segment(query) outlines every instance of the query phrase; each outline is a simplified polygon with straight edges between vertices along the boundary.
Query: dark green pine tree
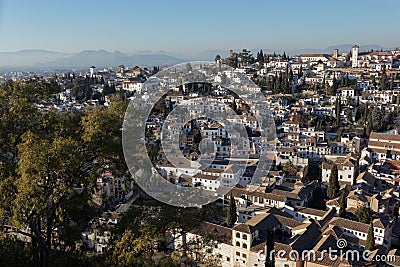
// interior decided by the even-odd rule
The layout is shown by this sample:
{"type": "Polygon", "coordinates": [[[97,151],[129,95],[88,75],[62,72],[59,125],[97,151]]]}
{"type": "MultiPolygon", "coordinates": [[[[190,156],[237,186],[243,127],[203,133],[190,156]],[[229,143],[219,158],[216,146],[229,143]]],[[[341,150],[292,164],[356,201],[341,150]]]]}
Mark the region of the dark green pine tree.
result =
{"type": "Polygon", "coordinates": [[[338,170],[336,164],[333,164],[330,175],[329,182],[327,190],[327,197],[330,199],[334,199],[337,195],[339,191],[340,187],[339,189],[338,172],[338,170]]]}
{"type": "Polygon", "coordinates": [[[394,75],[391,75],[390,88],[390,90],[394,90],[394,75]]]}
{"type": "Polygon", "coordinates": [[[399,208],[396,204],[396,206],[394,206],[393,212],[393,216],[395,217],[396,221],[399,215],[399,208]]]}
{"type": "Polygon", "coordinates": [[[325,210],[326,206],[326,204],[324,200],[324,193],[322,189],[318,186],[313,191],[312,197],[310,203],[309,201],[309,206],[312,208],[323,210],[325,210]]]}
{"type": "Polygon", "coordinates": [[[273,251],[274,249],[274,232],[272,231],[267,231],[266,251],[265,260],[265,267],[274,267],[275,265],[275,259],[273,251]]]}
{"type": "Polygon", "coordinates": [[[237,213],[236,204],[233,196],[231,192],[227,213],[227,222],[230,227],[232,227],[235,223],[237,220],[237,213]]]}
{"type": "Polygon", "coordinates": [[[340,119],[341,105],[340,96],[338,96],[336,100],[335,110],[336,118],[336,124],[338,128],[340,124],[340,119]]]}
{"type": "Polygon", "coordinates": [[[371,250],[369,251],[373,250],[375,243],[373,227],[373,223],[371,221],[368,231],[367,238],[365,248],[367,250],[371,250]]]}
{"type": "Polygon", "coordinates": [[[371,217],[371,213],[370,208],[364,205],[360,207],[359,207],[356,212],[355,215],[360,222],[368,224],[369,222],[370,224],[371,217]]]}
{"type": "Polygon", "coordinates": [[[385,65],[384,67],[383,65],[382,72],[380,79],[380,83],[381,89],[382,91],[388,89],[386,88],[387,78],[385,65]]]}
{"type": "Polygon", "coordinates": [[[370,76],[372,85],[375,86],[376,84],[376,79],[375,75],[372,75],[370,76]]]}
{"type": "Polygon", "coordinates": [[[300,68],[298,74],[298,78],[301,78],[303,75],[303,68],[301,63],[300,68]]]}
{"type": "Polygon", "coordinates": [[[347,203],[345,195],[345,193],[343,192],[340,198],[340,202],[339,217],[344,218],[346,217],[346,211],[347,203]]]}
{"type": "Polygon", "coordinates": [[[371,113],[370,115],[369,113],[368,118],[366,130],[367,135],[368,137],[373,130],[373,121],[371,113]]]}

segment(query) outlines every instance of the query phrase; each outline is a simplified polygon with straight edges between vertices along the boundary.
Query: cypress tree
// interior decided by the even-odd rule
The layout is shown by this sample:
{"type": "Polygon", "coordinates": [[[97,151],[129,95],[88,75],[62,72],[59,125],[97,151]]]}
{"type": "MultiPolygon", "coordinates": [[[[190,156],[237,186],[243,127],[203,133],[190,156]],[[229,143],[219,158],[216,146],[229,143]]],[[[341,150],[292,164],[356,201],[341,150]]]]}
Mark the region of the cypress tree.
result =
{"type": "Polygon", "coordinates": [[[331,171],[327,192],[327,197],[330,199],[334,199],[337,195],[339,191],[338,171],[336,164],[333,164],[331,171]]]}
{"type": "Polygon", "coordinates": [[[309,206],[312,208],[323,210],[325,210],[326,206],[326,204],[324,200],[324,193],[320,187],[318,185],[313,191],[312,197],[310,203],[309,201],[309,206]]]}
{"type": "Polygon", "coordinates": [[[390,90],[394,90],[394,75],[391,75],[390,90]]]}
{"type": "Polygon", "coordinates": [[[275,265],[275,260],[274,253],[271,252],[274,250],[274,232],[272,231],[267,231],[267,235],[266,250],[266,254],[265,267],[274,267],[275,265]]]}
{"type": "Polygon", "coordinates": [[[393,210],[393,216],[395,217],[396,221],[399,215],[399,207],[397,206],[395,206],[393,210]]]}
{"type": "Polygon", "coordinates": [[[230,197],[229,204],[227,212],[227,222],[230,227],[232,227],[237,220],[237,217],[236,204],[233,196],[231,192],[230,197]]]}
{"type": "Polygon", "coordinates": [[[371,215],[370,209],[364,205],[364,206],[359,207],[356,212],[355,215],[360,222],[365,223],[370,223],[371,215]]]}
{"type": "Polygon", "coordinates": [[[382,73],[380,79],[380,83],[381,89],[382,91],[386,90],[386,86],[387,80],[386,70],[385,66],[383,66],[382,71],[382,73]]]}
{"type": "Polygon", "coordinates": [[[365,248],[365,250],[371,250],[373,249],[375,244],[374,237],[373,225],[372,221],[371,221],[368,232],[367,237],[365,248]]]}
{"type": "Polygon", "coordinates": [[[301,64],[300,67],[298,74],[298,78],[301,78],[303,75],[303,70],[302,63],[299,64],[301,64]]]}
{"type": "Polygon", "coordinates": [[[346,217],[346,211],[347,203],[345,195],[345,193],[343,192],[340,198],[340,202],[339,217],[344,218],[346,217]]]}
{"type": "Polygon", "coordinates": [[[340,96],[337,96],[335,108],[336,118],[336,123],[337,127],[338,127],[340,123],[340,119],[341,105],[340,96]]]}

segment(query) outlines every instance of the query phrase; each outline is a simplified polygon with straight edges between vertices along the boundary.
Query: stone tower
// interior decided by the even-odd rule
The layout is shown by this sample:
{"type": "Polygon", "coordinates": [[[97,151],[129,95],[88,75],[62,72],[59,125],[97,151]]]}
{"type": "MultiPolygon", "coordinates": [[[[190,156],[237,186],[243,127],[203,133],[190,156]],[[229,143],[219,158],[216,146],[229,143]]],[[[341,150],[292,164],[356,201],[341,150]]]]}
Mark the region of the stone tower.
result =
{"type": "Polygon", "coordinates": [[[338,49],[334,49],[333,52],[333,53],[332,57],[336,59],[338,59],[338,53],[339,53],[338,49]]]}
{"type": "Polygon", "coordinates": [[[352,48],[352,67],[354,68],[358,67],[358,59],[359,47],[358,45],[354,45],[352,48]]]}

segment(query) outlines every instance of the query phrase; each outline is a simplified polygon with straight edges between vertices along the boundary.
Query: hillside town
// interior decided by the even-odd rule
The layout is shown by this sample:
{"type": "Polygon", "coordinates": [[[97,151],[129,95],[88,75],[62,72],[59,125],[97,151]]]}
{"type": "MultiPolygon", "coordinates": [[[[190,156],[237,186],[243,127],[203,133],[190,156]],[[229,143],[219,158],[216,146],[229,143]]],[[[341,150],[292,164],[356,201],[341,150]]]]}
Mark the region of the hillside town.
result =
{"type": "MultiPolygon", "coordinates": [[[[213,260],[202,266],[400,266],[400,224],[398,219],[400,203],[400,49],[388,51],[361,51],[355,44],[350,51],[333,50],[331,54],[267,54],[262,51],[231,51],[227,59],[217,55],[212,63],[218,66],[227,65],[231,69],[217,72],[212,81],[171,84],[170,90],[156,105],[145,123],[147,153],[157,171],[169,182],[180,187],[203,188],[219,199],[214,203],[220,211],[182,234],[181,229],[168,233],[168,249],[162,253],[183,255],[195,262],[206,257],[213,260]],[[245,88],[249,94],[261,94],[265,99],[245,99],[221,85],[240,83],[244,78],[252,82],[245,88]],[[191,106],[189,114],[192,120],[185,122],[167,122],[168,114],[184,103],[191,106]],[[258,100],[269,110],[272,120],[267,124],[273,128],[273,133],[267,134],[259,115],[254,109],[258,100]],[[237,116],[222,122],[215,118],[196,116],[206,109],[223,113],[233,109],[237,116]],[[241,147],[234,141],[238,138],[230,127],[230,123],[240,125],[246,134],[246,140],[241,147]],[[166,140],[178,140],[177,147],[166,147],[161,145],[163,127],[167,130],[166,140]],[[339,257],[346,251],[370,252],[366,258],[339,257]],[[275,250],[273,259],[261,259],[260,252],[265,253],[275,250]],[[172,160],[181,156],[187,160],[178,166],[172,160]],[[262,159],[268,164],[260,170],[256,167],[262,159]],[[210,159],[208,166],[202,166],[200,159],[210,159]],[[257,184],[253,180],[255,173],[263,180],[257,184]],[[212,103],[205,107],[203,98],[209,98],[212,103]]],[[[115,99],[126,101],[145,99],[154,75],[164,70],[160,67],[148,68],[121,65],[102,69],[91,65],[88,70],[52,72],[14,72],[0,73],[0,83],[42,81],[54,83],[59,91],[50,99],[34,105],[42,112],[54,111],[60,112],[109,109],[115,99]]],[[[116,171],[110,165],[99,172],[93,183],[94,189],[90,198],[99,213],[82,229],[80,245],[89,257],[102,256],[116,248],[114,236],[116,229],[130,209],[152,199],[131,178],[116,171]]],[[[157,207],[146,209],[146,217],[157,218],[157,207]]],[[[74,190],[80,192],[84,187],[74,183],[74,190]]],[[[186,65],[188,73],[196,73],[190,65],[186,65]]],[[[8,157],[0,146],[0,152],[8,157]]],[[[57,228],[53,234],[57,240],[57,228]]]]}

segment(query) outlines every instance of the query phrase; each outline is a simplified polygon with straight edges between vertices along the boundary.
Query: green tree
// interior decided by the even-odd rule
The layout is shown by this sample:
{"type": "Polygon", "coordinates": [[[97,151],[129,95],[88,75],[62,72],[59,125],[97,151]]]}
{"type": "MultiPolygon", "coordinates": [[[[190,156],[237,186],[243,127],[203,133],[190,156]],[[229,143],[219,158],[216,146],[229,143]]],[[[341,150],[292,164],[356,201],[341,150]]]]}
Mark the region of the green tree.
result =
{"type": "Polygon", "coordinates": [[[218,266],[218,264],[209,264],[214,261],[207,255],[201,255],[197,262],[191,261],[187,258],[199,253],[204,254],[204,248],[211,245],[214,238],[214,233],[204,233],[203,239],[193,240],[187,240],[185,237],[188,232],[195,229],[200,230],[203,222],[215,214],[220,212],[215,205],[210,204],[201,208],[181,208],[168,205],[154,201],[150,201],[149,203],[143,202],[138,205],[132,206],[124,215],[114,232],[115,236],[114,249],[106,255],[108,265],[117,266],[165,266],[160,264],[168,261],[171,265],[166,266],[193,266],[195,264],[202,264],[205,266],[218,266]],[[178,239],[183,242],[175,248],[180,251],[179,255],[174,253],[169,253],[169,246],[178,239]],[[165,254],[165,258],[158,260],[152,256],[165,254]]]}
{"type": "Polygon", "coordinates": [[[297,168],[291,161],[287,161],[284,165],[283,167],[283,171],[287,174],[293,176],[295,176],[297,173],[297,168]]]}
{"type": "Polygon", "coordinates": [[[17,194],[12,204],[12,211],[11,222],[18,229],[24,229],[28,227],[33,235],[32,247],[39,247],[39,262],[43,265],[47,265],[52,254],[52,248],[57,247],[64,250],[74,250],[76,241],[80,239],[80,230],[88,221],[91,208],[88,204],[89,193],[83,188],[90,188],[85,169],[86,164],[80,151],[80,144],[70,138],[56,137],[52,139],[42,139],[37,135],[27,132],[22,138],[22,143],[18,145],[18,172],[19,176],[15,182],[17,194]],[[73,189],[74,185],[82,185],[83,191],[79,192],[73,189]],[[57,228],[58,239],[52,238],[57,228]]]}
{"type": "Polygon", "coordinates": [[[325,210],[326,206],[324,199],[325,198],[323,190],[318,186],[313,190],[312,198],[309,202],[309,206],[312,208],[323,210],[325,210]]]}
{"type": "Polygon", "coordinates": [[[394,90],[394,74],[391,75],[390,86],[390,90],[394,90]]]}
{"type": "Polygon", "coordinates": [[[375,86],[376,84],[376,79],[375,75],[371,75],[370,77],[372,85],[375,86]]]}
{"type": "Polygon", "coordinates": [[[273,267],[275,266],[275,262],[274,243],[274,232],[268,229],[267,234],[266,249],[266,253],[265,257],[266,257],[265,263],[265,267],[273,267]]]}
{"type": "Polygon", "coordinates": [[[339,127],[340,123],[340,119],[341,107],[341,103],[340,96],[337,96],[335,106],[336,123],[336,126],[339,127]]]}
{"type": "Polygon", "coordinates": [[[374,231],[373,227],[373,223],[371,222],[369,226],[367,237],[365,248],[367,250],[373,250],[373,249],[375,245],[374,231]]]}
{"type": "Polygon", "coordinates": [[[344,192],[342,192],[339,203],[340,203],[339,216],[339,217],[344,218],[346,217],[346,212],[347,204],[346,197],[344,192]]]}
{"type": "Polygon", "coordinates": [[[88,110],[82,118],[81,124],[83,129],[82,138],[87,145],[87,152],[98,162],[97,165],[100,169],[106,166],[114,171],[116,175],[123,176],[127,174],[127,168],[124,159],[122,144],[122,126],[125,112],[128,102],[115,98],[108,109],[103,108],[99,108],[88,110]]]}
{"type": "Polygon", "coordinates": [[[327,197],[330,199],[334,199],[337,195],[339,191],[340,187],[339,189],[338,173],[338,169],[336,164],[333,164],[330,175],[329,182],[327,190],[327,197]]]}
{"type": "Polygon", "coordinates": [[[386,89],[387,79],[386,68],[387,67],[383,66],[381,76],[379,81],[380,83],[381,90],[386,90],[387,88],[386,89]]]}
{"type": "Polygon", "coordinates": [[[227,212],[227,224],[231,227],[236,223],[237,219],[237,212],[235,200],[231,192],[230,197],[227,212]]]}
{"type": "Polygon", "coordinates": [[[304,77],[303,76],[303,68],[301,63],[300,68],[298,74],[298,78],[304,77]]]}
{"type": "Polygon", "coordinates": [[[370,208],[364,205],[358,208],[355,214],[355,215],[360,222],[364,223],[369,224],[371,220],[371,213],[370,208]]]}

